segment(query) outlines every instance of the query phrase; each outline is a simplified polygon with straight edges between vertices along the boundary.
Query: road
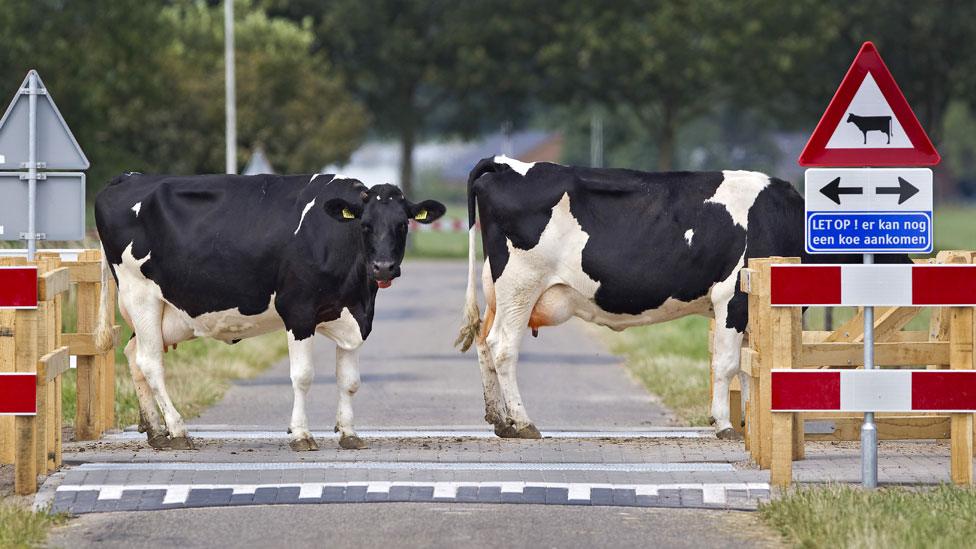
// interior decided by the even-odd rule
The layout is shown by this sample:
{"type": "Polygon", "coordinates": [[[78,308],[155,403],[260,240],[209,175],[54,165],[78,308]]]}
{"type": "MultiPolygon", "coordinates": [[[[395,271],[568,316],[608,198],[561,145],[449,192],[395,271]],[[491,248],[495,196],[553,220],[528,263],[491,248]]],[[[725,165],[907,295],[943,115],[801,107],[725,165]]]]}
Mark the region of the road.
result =
{"type": "Polygon", "coordinates": [[[192,452],[159,452],[147,449],[141,434],[125,432],[98,443],[68,445],[64,460],[74,466],[46,489],[56,508],[82,514],[51,539],[57,546],[268,546],[289,539],[291,545],[382,546],[499,546],[544,545],[573,547],[654,545],[661,546],[752,546],[757,540],[745,536],[755,516],[729,509],[751,509],[770,492],[762,474],[733,465],[746,460],[740,444],[715,441],[708,431],[674,428],[670,414],[631,377],[615,358],[575,323],[542,331],[538,339],[526,338],[518,374],[527,411],[547,438],[541,441],[494,439],[483,419],[483,398],[475,353],[461,355],[452,347],[464,294],[465,265],[456,262],[414,261],[404,264],[404,276],[380,294],[374,330],[361,355],[362,386],[354,401],[357,428],[370,447],[360,451],[340,451],[332,434],[336,397],[332,343],[323,339],[316,346],[317,368],[309,406],[311,426],[320,442],[320,452],[296,454],[288,450],[285,432],[293,399],[286,360],[256,378],[235,384],[221,401],[190,424],[200,449],[192,452]]]}

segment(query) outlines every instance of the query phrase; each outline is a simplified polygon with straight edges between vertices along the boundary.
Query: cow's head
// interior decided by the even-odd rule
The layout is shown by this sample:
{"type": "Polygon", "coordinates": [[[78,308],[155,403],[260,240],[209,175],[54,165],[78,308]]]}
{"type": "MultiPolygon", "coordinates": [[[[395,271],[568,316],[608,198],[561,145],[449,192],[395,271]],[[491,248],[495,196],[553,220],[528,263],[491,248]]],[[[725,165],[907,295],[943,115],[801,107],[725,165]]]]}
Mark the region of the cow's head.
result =
{"type": "Polygon", "coordinates": [[[854,122],[854,117],[856,116],[852,113],[849,113],[849,115],[846,121],[847,123],[851,123],[854,122]]]}
{"type": "Polygon", "coordinates": [[[358,204],[351,204],[342,199],[334,199],[329,201],[326,206],[327,211],[335,218],[341,221],[352,221],[358,219],[361,225],[365,251],[366,269],[369,277],[382,288],[389,287],[393,279],[400,275],[400,265],[405,251],[408,222],[412,219],[425,224],[431,223],[441,217],[446,211],[445,205],[433,200],[427,200],[417,203],[409,202],[396,185],[382,184],[361,192],[362,203],[358,204]]]}

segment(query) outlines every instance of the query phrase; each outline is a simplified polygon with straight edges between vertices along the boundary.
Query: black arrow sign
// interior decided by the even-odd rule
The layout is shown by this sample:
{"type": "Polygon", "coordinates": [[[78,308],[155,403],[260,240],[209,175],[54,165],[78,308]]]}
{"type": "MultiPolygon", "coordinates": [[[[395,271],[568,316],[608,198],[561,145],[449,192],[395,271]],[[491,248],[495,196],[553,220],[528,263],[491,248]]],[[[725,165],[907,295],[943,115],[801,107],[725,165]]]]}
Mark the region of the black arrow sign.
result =
{"type": "Polygon", "coordinates": [[[875,191],[877,195],[886,195],[890,194],[899,195],[898,204],[902,204],[919,192],[919,189],[901,177],[898,177],[899,186],[895,187],[878,187],[875,191]]]}
{"type": "Polygon", "coordinates": [[[846,194],[855,195],[859,195],[863,194],[863,187],[840,187],[841,178],[837,177],[820,189],[821,193],[840,206],[841,202],[840,195],[846,194]]]}

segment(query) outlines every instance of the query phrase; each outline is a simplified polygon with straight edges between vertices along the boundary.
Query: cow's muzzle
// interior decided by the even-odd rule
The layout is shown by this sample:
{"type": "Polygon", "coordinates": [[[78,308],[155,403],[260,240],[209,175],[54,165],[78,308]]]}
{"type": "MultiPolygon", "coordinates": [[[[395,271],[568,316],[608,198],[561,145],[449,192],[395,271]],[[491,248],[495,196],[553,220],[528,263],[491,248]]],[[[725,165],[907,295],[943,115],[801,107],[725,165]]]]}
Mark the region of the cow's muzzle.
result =
{"type": "Polygon", "coordinates": [[[371,274],[373,278],[377,283],[380,288],[387,288],[391,286],[392,280],[400,275],[400,267],[393,262],[381,261],[373,261],[371,265],[371,274]]]}

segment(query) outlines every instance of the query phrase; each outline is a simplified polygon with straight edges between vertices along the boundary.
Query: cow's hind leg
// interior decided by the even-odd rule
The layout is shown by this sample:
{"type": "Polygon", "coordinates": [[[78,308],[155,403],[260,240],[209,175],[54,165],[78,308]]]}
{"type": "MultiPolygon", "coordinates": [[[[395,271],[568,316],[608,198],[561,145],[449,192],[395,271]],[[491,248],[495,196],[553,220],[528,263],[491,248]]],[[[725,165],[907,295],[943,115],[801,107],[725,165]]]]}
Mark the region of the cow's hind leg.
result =
{"type": "Polygon", "coordinates": [[[137,343],[135,350],[135,361],[150,388],[161,411],[170,435],[170,447],[174,449],[192,449],[193,445],[187,434],[186,428],[182,418],[173,404],[165,387],[163,364],[164,338],[163,329],[163,315],[164,303],[157,297],[147,292],[120,292],[120,296],[130,316],[137,343]]]}
{"type": "Polygon", "coordinates": [[[306,398],[314,376],[314,370],[312,353],[313,336],[299,341],[294,339],[291,331],[287,333],[290,367],[290,374],[294,395],[293,409],[289,429],[291,449],[295,451],[313,451],[318,450],[318,445],[309,431],[306,407],[306,398]]]}
{"type": "Polygon", "coordinates": [[[495,287],[499,293],[495,319],[486,339],[497,374],[500,388],[506,407],[506,425],[515,431],[516,438],[541,439],[541,434],[529,418],[526,412],[517,383],[516,371],[521,340],[525,332],[532,308],[542,291],[532,289],[509,292],[503,296],[501,288],[495,287]]]}
{"type": "Polygon", "coordinates": [[[169,448],[170,444],[168,433],[160,418],[151,390],[141,370],[138,366],[136,352],[137,340],[134,336],[127,343],[124,349],[140,408],[140,418],[139,431],[147,434],[148,444],[155,449],[169,448]]]}
{"type": "Polygon", "coordinates": [[[487,303],[485,316],[481,326],[481,333],[477,335],[475,339],[484,392],[485,408],[485,420],[494,426],[495,435],[505,438],[514,438],[516,434],[515,429],[506,420],[507,413],[499,382],[497,373],[486,338],[494,322],[495,316],[495,303],[494,288],[487,260],[483,272],[483,288],[487,303]]]}

